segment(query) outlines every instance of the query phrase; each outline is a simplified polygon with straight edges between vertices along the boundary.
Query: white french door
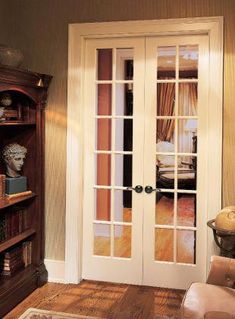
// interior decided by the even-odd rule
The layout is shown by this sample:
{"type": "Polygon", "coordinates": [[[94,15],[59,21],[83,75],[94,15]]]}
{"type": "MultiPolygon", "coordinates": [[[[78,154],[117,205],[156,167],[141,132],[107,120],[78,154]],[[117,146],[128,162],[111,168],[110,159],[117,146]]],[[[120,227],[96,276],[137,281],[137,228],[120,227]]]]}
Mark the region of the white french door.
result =
{"type": "Polygon", "coordinates": [[[84,85],[85,132],[83,238],[83,263],[82,278],[89,279],[136,284],[155,285],[164,287],[185,288],[193,281],[204,280],[206,259],[206,191],[207,185],[206,170],[207,166],[206,147],[207,138],[208,60],[208,36],[167,36],[165,37],[150,37],[95,39],[86,39],[85,44],[85,62],[84,85]]]}

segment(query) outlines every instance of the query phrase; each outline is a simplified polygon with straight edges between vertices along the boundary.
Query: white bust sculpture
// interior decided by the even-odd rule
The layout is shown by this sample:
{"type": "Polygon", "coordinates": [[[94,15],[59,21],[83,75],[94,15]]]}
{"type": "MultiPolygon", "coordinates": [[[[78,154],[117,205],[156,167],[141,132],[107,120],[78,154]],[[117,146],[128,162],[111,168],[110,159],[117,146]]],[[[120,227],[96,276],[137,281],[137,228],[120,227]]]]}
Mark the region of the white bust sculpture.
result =
{"type": "Polygon", "coordinates": [[[19,172],[20,172],[24,163],[24,160],[26,156],[27,150],[26,148],[16,143],[12,143],[5,146],[3,150],[3,158],[5,162],[6,166],[6,175],[9,177],[17,177],[21,176],[19,172]]]}

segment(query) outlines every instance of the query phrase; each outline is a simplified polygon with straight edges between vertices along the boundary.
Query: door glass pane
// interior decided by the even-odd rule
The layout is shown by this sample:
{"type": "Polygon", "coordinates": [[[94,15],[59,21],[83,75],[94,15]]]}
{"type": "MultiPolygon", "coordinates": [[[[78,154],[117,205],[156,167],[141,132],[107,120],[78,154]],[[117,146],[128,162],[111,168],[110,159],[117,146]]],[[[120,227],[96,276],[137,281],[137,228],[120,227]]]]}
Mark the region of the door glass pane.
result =
{"type": "Polygon", "coordinates": [[[198,78],[198,45],[182,45],[180,46],[179,47],[179,77],[180,79],[187,78],[198,78]]]}
{"type": "Polygon", "coordinates": [[[133,114],[133,84],[131,83],[120,83],[116,84],[116,115],[121,116],[132,116],[133,114]]]}
{"type": "Polygon", "coordinates": [[[157,79],[170,79],[175,78],[176,71],[176,47],[174,46],[161,46],[163,47],[158,47],[157,54],[157,79]]]}
{"type": "Polygon", "coordinates": [[[97,175],[96,181],[97,185],[101,185],[110,186],[111,184],[111,155],[109,154],[96,154],[96,177],[97,175]]]}
{"type": "Polygon", "coordinates": [[[96,119],[97,127],[97,142],[96,149],[99,150],[105,150],[107,151],[111,150],[111,130],[112,132],[111,123],[112,125],[111,119],[102,119],[98,118],[100,119],[96,119]]]}
{"type": "Polygon", "coordinates": [[[121,225],[115,225],[114,228],[114,255],[115,257],[119,257],[130,258],[131,256],[131,226],[121,225]]]}
{"type": "Polygon", "coordinates": [[[110,234],[110,225],[100,224],[94,224],[94,255],[105,256],[110,256],[110,249],[111,245],[110,234]]]}
{"type": "Polygon", "coordinates": [[[114,193],[114,215],[115,221],[120,222],[131,222],[132,220],[132,191],[130,190],[115,190],[114,193]]]}
{"type": "Polygon", "coordinates": [[[198,84],[196,83],[179,83],[179,115],[184,116],[197,116],[197,88],[198,84]]]}
{"type": "Polygon", "coordinates": [[[177,262],[182,263],[184,263],[195,264],[196,260],[195,261],[196,247],[196,233],[195,231],[187,230],[178,230],[177,233],[177,262]]]}
{"type": "Polygon", "coordinates": [[[118,151],[132,151],[133,143],[133,120],[131,119],[116,119],[115,122],[115,128],[116,132],[115,137],[115,150],[118,151]]]}
{"type": "Polygon", "coordinates": [[[112,85],[110,84],[98,84],[98,102],[97,111],[97,115],[111,115],[112,113],[112,85]]]}
{"type": "Polygon", "coordinates": [[[95,217],[93,217],[97,220],[101,220],[110,221],[111,203],[111,191],[108,189],[96,189],[95,192],[95,200],[96,204],[95,211],[95,217]]]}
{"type": "Polygon", "coordinates": [[[157,116],[173,116],[175,113],[175,83],[158,83],[157,86],[157,116]]]}
{"type": "Polygon", "coordinates": [[[159,156],[159,154],[155,157],[157,158],[156,163],[156,180],[157,188],[166,189],[173,189],[174,187],[175,173],[175,156],[171,156],[160,154],[159,156]]]}
{"type": "Polygon", "coordinates": [[[174,217],[174,193],[172,193],[158,192],[160,193],[156,193],[156,198],[155,223],[159,225],[173,225],[174,217]]]}
{"type": "MultiPolygon", "coordinates": [[[[174,144],[174,140],[175,124],[175,120],[171,119],[158,119],[157,122],[157,130],[156,139],[156,143],[163,142],[167,142],[173,144],[174,144]]],[[[167,148],[169,146],[168,144],[167,148]]]]}
{"type": "Polygon", "coordinates": [[[98,49],[97,52],[97,76],[98,80],[112,80],[112,49],[98,49]]]}
{"type": "Polygon", "coordinates": [[[133,63],[134,50],[130,48],[121,48],[116,50],[116,55],[117,53],[116,60],[116,67],[117,65],[116,72],[116,79],[119,80],[133,80],[133,63]]]}
{"type": "Polygon", "coordinates": [[[190,119],[184,120],[186,119],[182,120],[179,120],[178,123],[178,152],[183,153],[196,153],[197,145],[197,120],[195,119],[190,119]]]}
{"type": "Polygon", "coordinates": [[[168,229],[158,228],[156,229],[155,230],[155,260],[160,261],[173,261],[173,239],[174,241],[173,235],[173,231],[172,229],[168,229]]]}
{"type": "Polygon", "coordinates": [[[196,173],[197,169],[196,164],[196,157],[192,156],[179,156],[178,159],[177,178],[177,188],[179,189],[192,190],[196,190],[196,173]]]}
{"type": "Polygon", "coordinates": [[[116,154],[115,157],[115,185],[118,186],[132,186],[132,155],[128,155],[116,154]]]}
{"type": "Polygon", "coordinates": [[[177,196],[177,225],[180,226],[196,227],[196,195],[192,194],[178,193],[177,196]]]}

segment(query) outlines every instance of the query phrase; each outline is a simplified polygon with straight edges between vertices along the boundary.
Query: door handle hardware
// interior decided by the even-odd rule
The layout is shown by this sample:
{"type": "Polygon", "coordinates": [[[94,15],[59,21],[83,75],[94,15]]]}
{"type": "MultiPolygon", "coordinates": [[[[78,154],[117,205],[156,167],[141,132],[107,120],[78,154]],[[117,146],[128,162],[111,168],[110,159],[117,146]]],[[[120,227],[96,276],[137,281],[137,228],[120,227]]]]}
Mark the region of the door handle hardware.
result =
{"type": "Polygon", "coordinates": [[[133,188],[134,187],[127,187],[128,190],[133,190],[137,193],[141,193],[143,191],[143,187],[141,185],[137,185],[133,188]]]}
{"type": "Polygon", "coordinates": [[[153,187],[148,185],[148,186],[145,187],[145,192],[149,194],[155,191],[156,192],[161,192],[161,188],[160,190],[159,188],[153,189],[153,187]]]}

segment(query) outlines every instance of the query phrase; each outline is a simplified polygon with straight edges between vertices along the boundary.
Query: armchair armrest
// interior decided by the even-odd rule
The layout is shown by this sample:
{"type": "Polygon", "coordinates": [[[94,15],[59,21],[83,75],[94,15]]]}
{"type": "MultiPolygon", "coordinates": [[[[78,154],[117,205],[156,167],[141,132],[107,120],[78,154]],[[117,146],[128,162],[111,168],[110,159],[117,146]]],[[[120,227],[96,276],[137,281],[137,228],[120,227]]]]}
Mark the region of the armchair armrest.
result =
{"type": "Polygon", "coordinates": [[[235,282],[235,259],[225,257],[217,256],[212,256],[211,259],[211,266],[209,274],[207,279],[207,283],[215,285],[224,286],[234,288],[235,282]]]}

